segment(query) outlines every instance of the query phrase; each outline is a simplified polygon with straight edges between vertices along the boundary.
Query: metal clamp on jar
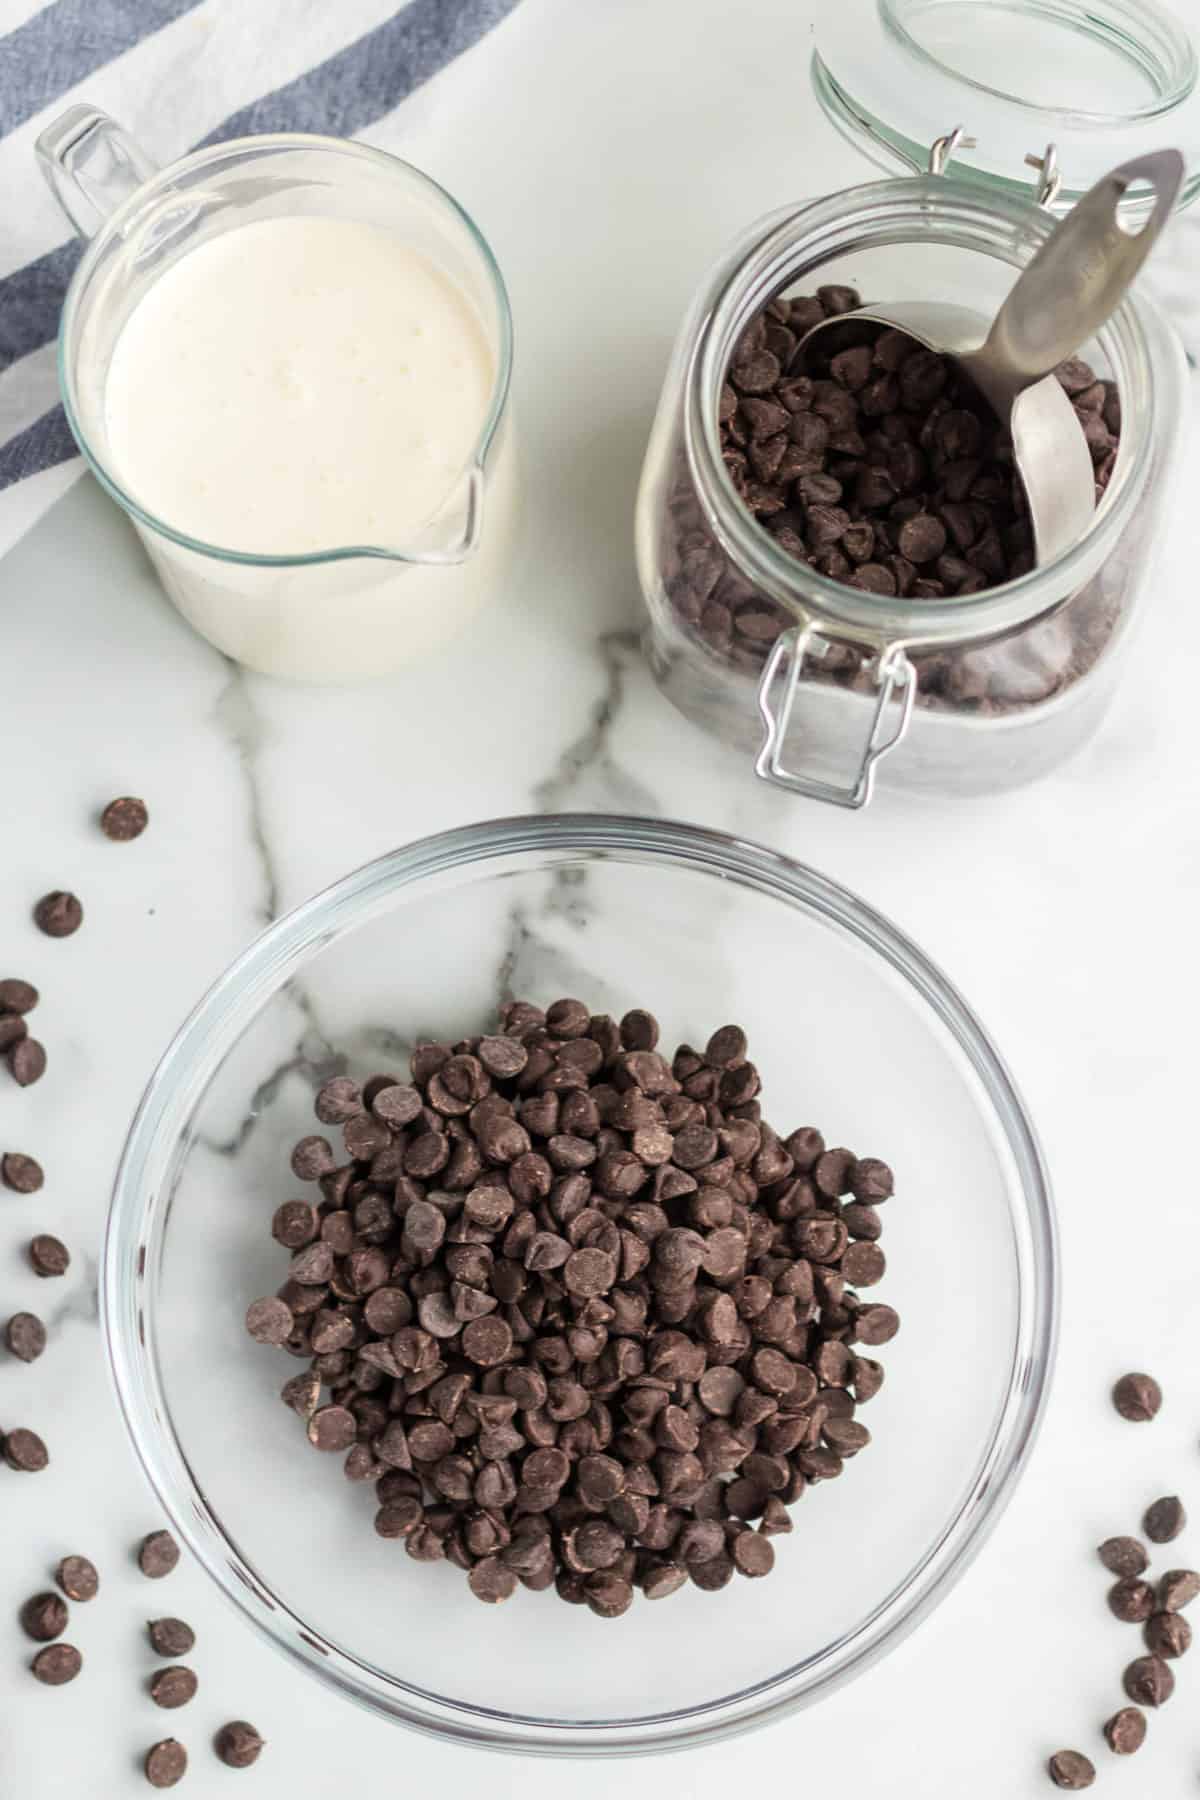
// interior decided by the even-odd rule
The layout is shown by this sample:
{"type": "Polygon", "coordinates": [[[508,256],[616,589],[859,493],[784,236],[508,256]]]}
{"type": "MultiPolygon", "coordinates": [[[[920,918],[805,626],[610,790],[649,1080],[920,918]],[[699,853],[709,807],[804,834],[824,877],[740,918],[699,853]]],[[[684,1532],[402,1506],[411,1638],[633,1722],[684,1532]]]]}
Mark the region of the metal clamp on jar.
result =
{"type": "MultiPolygon", "coordinates": [[[[973,794],[1019,785],[1043,774],[1081,746],[1097,726],[1113,694],[1130,628],[1147,587],[1182,431],[1186,365],[1175,334],[1143,291],[1122,303],[1085,353],[1119,411],[1119,447],[1090,529],[1064,554],[983,591],[923,599],[863,591],[826,576],[780,547],[742,502],[721,456],[720,397],[738,342],[769,301],[844,283],[879,304],[937,299],[971,307],[985,330],[1013,282],[1073,205],[1114,162],[1175,141],[1189,157],[1183,204],[1196,196],[1200,117],[1195,50],[1180,26],[1152,3],[1066,1],[1050,15],[1030,5],[1018,32],[1012,10],[934,0],[852,0],[820,25],[812,82],[827,119],[873,160],[924,171],[854,188],[770,215],[741,238],[697,296],[676,344],[644,465],[636,522],[639,572],[649,614],[648,653],[661,688],[694,721],[752,757],[758,775],[791,791],[857,808],[870,800],[877,769],[890,785],[973,794]],[[918,151],[918,115],[934,105],[971,122],[918,151]],[[1105,114],[1083,110],[1083,94],[1108,103],[1105,114]],[[1070,45],[1083,62],[1062,70],[1070,45]],[[1050,82],[1053,102],[1029,84],[1050,82]]],[[[1134,188],[1121,212],[1135,231],[1150,199],[1134,188]]]]}

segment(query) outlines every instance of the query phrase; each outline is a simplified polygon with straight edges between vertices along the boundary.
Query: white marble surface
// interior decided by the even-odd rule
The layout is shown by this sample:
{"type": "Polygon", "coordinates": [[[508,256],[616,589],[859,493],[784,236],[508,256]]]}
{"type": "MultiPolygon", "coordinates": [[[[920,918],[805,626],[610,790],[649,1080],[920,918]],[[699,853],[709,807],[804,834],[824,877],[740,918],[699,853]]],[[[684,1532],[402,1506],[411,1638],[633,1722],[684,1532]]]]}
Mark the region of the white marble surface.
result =
{"type": "MultiPolygon", "coordinates": [[[[49,1181],[38,1197],[0,1196],[2,1308],[42,1310],[53,1341],[37,1366],[0,1365],[0,1424],[43,1428],[54,1460],[44,1477],[0,1480],[0,1793],[44,1799],[143,1792],[136,1752],[173,1729],[194,1747],[186,1794],[448,1791],[479,1783],[498,1796],[675,1792],[709,1800],[735,1786],[1020,1800],[1049,1791],[1039,1759],[1063,1743],[1093,1749],[1134,1637],[1107,1615],[1092,1546],[1163,1491],[1200,1496],[1195,1287],[1200,1231],[1188,1130],[1195,1114],[1196,914],[1200,845],[1194,691],[1200,672],[1198,447],[1193,448],[1146,616],[1114,714],[1086,754],[1033,790],[969,806],[887,799],[854,817],[771,794],[663,705],[640,663],[629,523],[639,459],[666,350],[690,289],[719,246],[756,211],[856,175],[847,151],[807,115],[807,8],[772,0],[615,0],[571,11],[531,0],[492,43],[442,78],[454,97],[422,95],[368,136],[413,156],[458,193],[491,236],[514,292],[526,507],[518,564],[471,645],[381,686],[332,693],[279,686],[235,672],[173,616],[122,520],[88,481],[72,485],[0,564],[2,970],[37,981],[52,1071],[38,1088],[0,1092],[0,1141],[43,1158],[49,1181]],[[360,861],[434,828],[505,813],[564,807],[670,814],[765,840],[857,888],[904,927],[959,981],[1010,1059],[1043,1134],[1058,1192],[1065,1266],[1062,1349],[1048,1420],[1023,1487],[975,1568],[918,1633],[882,1664],[820,1707],[764,1734],[662,1764],[556,1767],[449,1749],[358,1714],[282,1663],[189,1567],[152,1589],[130,1564],[130,1545],[160,1521],[118,1423],[97,1326],[94,1285],[108,1186],[127,1120],[154,1060],[194,998],[266,921],[360,861]],[[73,1690],[45,1691],[30,1680],[14,1612],[64,1552],[79,1550],[101,1565],[103,1594],[72,1626],[88,1666],[73,1690]],[[151,1665],[141,1621],[169,1609],[197,1625],[201,1697],[171,1719],[137,1689],[151,1665]],[[1160,1371],[1169,1397],[1159,1422],[1134,1432],[1105,1402],[1110,1379],[1129,1365],[1160,1371]],[[256,1771],[235,1778],[212,1761],[203,1740],[227,1716],[251,1716],[271,1742],[256,1771]],[[90,822],[96,806],[121,791],[146,794],[154,825],[138,845],[111,847],[90,822]],[[87,925],[72,941],[49,943],[28,923],[30,901],[60,884],[85,897],[87,925]],[[38,1284],[20,1254],[33,1229],[59,1230],[76,1254],[64,1283],[38,1284]]],[[[1183,1800],[1200,1768],[1188,1666],[1136,1764],[1101,1766],[1106,1790],[1183,1800]]],[[[1174,1560],[1196,1561],[1200,1520],[1174,1560]]],[[[1170,275],[1186,287],[1186,233],[1170,275]]]]}

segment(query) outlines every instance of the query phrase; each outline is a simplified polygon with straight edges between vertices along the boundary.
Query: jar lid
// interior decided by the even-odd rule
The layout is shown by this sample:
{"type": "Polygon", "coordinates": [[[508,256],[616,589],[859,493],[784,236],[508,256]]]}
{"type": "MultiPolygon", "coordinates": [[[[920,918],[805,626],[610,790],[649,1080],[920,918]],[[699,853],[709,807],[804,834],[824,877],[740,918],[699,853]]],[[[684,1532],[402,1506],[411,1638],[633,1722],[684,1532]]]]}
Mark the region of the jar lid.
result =
{"type": "MultiPolygon", "coordinates": [[[[1147,151],[1175,146],[1189,166],[1179,205],[1188,205],[1200,191],[1200,75],[1194,43],[1183,24],[1154,0],[835,0],[819,8],[811,75],[819,101],[840,132],[884,169],[925,170],[933,142],[961,126],[950,166],[954,175],[1011,193],[1029,193],[1064,211],[1115,165],[1147,151]]],[[[1133,189],[1126,204],[1132,214],[1145,208],[1153,196],[1133,189]]]]}

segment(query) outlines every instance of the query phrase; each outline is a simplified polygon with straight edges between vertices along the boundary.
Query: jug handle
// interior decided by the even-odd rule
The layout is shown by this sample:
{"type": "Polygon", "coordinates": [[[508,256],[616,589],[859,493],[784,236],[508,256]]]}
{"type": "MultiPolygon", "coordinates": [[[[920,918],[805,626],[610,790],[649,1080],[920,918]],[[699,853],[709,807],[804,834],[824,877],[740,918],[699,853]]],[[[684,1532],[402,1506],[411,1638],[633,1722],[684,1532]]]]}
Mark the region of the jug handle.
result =
{"type": "Polygon", "coordinates": [[[123,202],[158,171],[155,164],[112,118],[101,110],[85,103],[71,106],[41,132],[34,145],[42,173],[70,224],[80,236],[88,240],[123,202]]]}
{"type": "Polygon", "coordinates": [[[916,673],[903,649],[895,646],[881,654],[876,675],[878,694],[867,739],[855,778],[849,783],[834,782],[788,770],[783,764],[783,752],[798,689],[803,679],[805,661],[815,638],[823,636],[819,621],[811,620],[783,632],[775,643],[760,680],[757,703],[764,723],[764,741],[754,768],[759,777],[793,792],[855,810],[866,806],[872,795],[877,764],[904,737],[911,719],[917,684],[916,673]]]}

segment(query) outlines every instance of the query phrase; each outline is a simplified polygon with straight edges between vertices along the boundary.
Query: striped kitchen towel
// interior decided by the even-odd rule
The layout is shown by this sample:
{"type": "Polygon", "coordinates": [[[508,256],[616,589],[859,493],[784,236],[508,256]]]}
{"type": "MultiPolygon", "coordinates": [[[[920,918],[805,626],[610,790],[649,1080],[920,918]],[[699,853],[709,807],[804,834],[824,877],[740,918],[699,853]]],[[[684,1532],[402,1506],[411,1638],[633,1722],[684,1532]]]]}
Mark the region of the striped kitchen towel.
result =
{"type": "Polygon", "coordinates": [[[33,143],[43,127],[68,105],[84,99],[111,113],[158,163],[165,163],[197,146],[253,133],[295,130],[350,136],[368,131],[514,10],[519,0],[275,0],[0,0],[0,523],[0,554],[75,475],[77,453],[56,395],[55,340],[63,295],[81,250],[36,169],[33,143]]]}

